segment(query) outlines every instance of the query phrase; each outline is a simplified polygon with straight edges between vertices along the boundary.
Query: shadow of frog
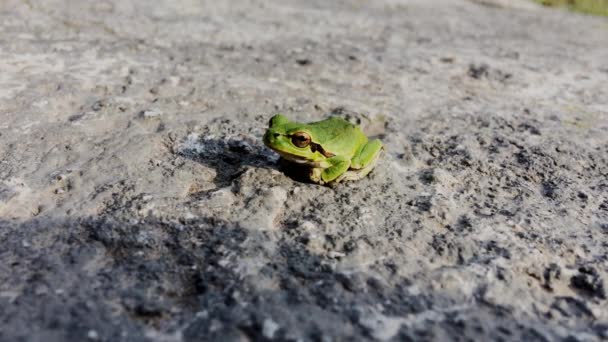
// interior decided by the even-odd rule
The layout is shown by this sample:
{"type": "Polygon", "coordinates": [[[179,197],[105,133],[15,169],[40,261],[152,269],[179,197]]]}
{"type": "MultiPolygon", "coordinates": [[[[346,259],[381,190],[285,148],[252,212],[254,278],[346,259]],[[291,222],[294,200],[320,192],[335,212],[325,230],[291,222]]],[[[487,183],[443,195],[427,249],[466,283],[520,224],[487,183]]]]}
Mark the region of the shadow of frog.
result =
{"type": "Polygon", "coordinates": [[[251,137],[247,135],[228,137],[208,137],[207,134],[190,133],[175,146],[174,153],[202,164],[215,170],[216,174],[214,182],[217,187],[223,187],[228,185],[235,179],[245,171],[247,166],[263,168],[271,168],[276,161],[277,157],[262,144],[251,137]]]}
{"type": "Polygon", "coordinates": [[[175,146],[174,153],[212,168],[217,172],[214,181],[216,188],[228,186],[250,167],[272,169],[277,169],[295,181],[310,183],[309,176],[310,170],[305,167],[286,161],[264,145],[260,139],[256,139],[249,135],[240,135],[221,138],[207,137],[197,133],[190,133],[175,146]]]}

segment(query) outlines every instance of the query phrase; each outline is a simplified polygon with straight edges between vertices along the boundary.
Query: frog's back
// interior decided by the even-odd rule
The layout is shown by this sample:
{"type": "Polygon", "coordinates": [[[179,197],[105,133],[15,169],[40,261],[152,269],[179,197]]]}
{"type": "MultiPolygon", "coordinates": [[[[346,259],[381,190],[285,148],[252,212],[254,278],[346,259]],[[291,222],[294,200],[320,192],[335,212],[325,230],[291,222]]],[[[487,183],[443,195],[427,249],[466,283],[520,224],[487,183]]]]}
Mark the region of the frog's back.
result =
{"type": "Polygon", "coordinates": [[[307,125],[315,134],[315,142],[322,144],[330,141],[343,134],[351,131],[356,128],[356,127],[347,121],[341,118],[337,117],[331,117],[321,121],[310,123],[307,125]]]}
{"type": "Polygon", "coordinates": [[[330,117],[330,118],[320,121],[308,124],[309,128],[315,132],[315,143],[321,144],[323,148],[337,155],[352,156],[356,152],[360,145],[366,142],[367,138],[358,127],[339,117],[330,117]]]}

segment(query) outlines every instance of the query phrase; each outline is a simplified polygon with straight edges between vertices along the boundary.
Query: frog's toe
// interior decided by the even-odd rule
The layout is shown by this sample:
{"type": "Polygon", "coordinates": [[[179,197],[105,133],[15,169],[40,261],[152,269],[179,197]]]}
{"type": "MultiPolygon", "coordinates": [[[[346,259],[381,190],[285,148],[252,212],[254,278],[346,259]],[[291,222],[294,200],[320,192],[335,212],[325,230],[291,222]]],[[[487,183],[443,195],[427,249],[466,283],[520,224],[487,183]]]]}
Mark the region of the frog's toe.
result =
{"type": "Polygon", "coordinates": [[[324,182],[322,178],[322,169],[318,168],[311,168],[310,175],[310,179],[313,183],[322,184],[320,185],[324,184],[324,182]]]}

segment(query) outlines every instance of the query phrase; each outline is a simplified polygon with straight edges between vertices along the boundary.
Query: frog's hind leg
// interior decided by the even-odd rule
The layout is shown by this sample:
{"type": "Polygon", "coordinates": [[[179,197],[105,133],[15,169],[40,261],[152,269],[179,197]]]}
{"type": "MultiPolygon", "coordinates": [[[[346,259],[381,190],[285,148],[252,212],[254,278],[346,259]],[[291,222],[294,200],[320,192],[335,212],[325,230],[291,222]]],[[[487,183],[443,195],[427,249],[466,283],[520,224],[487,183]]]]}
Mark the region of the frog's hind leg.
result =
{"type": "Polygon", "coordinates": [[[373,169],[376,165],[382,150],[383,146],[380,140],[376,139],[376,140],[371,141],[364,145],[353,158],[349,170],[341,175],[335,182],[357,180],[367,176],[373,169]]]}
{"type": "Polygon", "coordinates": [[[363,169],[376,162],[379,155],[381,151],[383,146],[380,140],[376,139],[366,143],[366,144],[362,146],[352,159],[351,168],[356,170],[363,169]]]}

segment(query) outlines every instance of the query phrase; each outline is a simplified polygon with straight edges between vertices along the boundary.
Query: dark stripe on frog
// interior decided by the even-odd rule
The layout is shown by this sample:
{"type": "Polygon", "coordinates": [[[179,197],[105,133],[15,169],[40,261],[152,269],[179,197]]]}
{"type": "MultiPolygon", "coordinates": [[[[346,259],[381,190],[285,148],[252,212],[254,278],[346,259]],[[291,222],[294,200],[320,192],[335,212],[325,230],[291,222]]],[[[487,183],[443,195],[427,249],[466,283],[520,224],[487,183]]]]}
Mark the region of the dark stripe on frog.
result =
{"type": "Polygon", "coordinates": [[[321,146],[321,145],[312,142],[310,143],[311,149],[311,150],[313,153],[317,151],[319,152],[327,158],[329,158],[334,156],[336,155],[332,153],[324,150],[321,146]]]}

